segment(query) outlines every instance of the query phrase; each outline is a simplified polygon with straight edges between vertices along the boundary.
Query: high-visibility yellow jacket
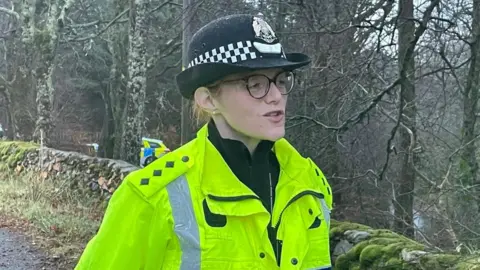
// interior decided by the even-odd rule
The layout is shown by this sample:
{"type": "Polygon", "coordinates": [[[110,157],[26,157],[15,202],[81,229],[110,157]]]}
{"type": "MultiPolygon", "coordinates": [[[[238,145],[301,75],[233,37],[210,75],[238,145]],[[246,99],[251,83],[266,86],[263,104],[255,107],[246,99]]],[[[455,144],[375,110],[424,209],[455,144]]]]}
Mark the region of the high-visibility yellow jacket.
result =
{"type": "Polygon", "coordinates": [[[148,166],[127,176],[111,198],[99,231],[88,244],[75,269],[115,270],[158,269],[207,270],[300,269],[331,269],[329,246],[330,213],[332,206],[332,197],[330,187],[320,169],[309,159],[304,158],[284,139],[277,141],[273,149],[280,165],[280,173],[272,217],[253,192],[235,177],[219,153],[207,138],[209,129],[205,126],[197,133],[197,138],[178,149],[165,155],[148,166]],[[279,267],[267,231],[270,218],[277,229],[277,239],[283,243],[279,267]],[[207,222],[207,217],[215,222],[207,222]]]}

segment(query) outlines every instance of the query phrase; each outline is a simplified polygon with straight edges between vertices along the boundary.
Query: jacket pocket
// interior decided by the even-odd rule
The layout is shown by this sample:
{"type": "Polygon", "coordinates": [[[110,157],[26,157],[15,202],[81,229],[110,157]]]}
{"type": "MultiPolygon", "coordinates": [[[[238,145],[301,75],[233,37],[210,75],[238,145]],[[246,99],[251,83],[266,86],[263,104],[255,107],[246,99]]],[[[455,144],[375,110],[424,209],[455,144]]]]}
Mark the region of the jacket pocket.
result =
{"type": "Polygon", "coordinates": [[[319,203],[318,205],[320,212],[315,218],[313,222],[307,231],[307,240],[309,244],[309,248],[305,258],[305,263],[303,266],[307,269],[328,269],[331,267],[330,250],[329,240],[330,218],[330,212],[324,200],[325,199],[319,199],[319,203]]]}
{"type": "Polygon", "coordinates": [[[225,227],[227,224],[227,216],[219,214],[212,213],[207,204],[206,200],[203,200],[203,208],[205,220],[207,224],[208,225],[212,227],[225,227]]]}
{"type": "Polygon", "coordinates": [[[317,216],[314,220],[314,221],[310,227],[308,228],[310,229],[314,229],[320,227],[320,226],[322,222],[320,218],[318,217],[317,216]]]}

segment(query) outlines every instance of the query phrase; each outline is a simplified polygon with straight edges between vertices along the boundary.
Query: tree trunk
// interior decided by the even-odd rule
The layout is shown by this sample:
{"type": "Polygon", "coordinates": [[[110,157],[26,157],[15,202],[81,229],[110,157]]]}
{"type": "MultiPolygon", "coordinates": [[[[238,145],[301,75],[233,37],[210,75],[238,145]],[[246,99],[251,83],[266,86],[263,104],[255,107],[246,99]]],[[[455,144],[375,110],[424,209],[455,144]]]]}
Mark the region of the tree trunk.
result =
{"type": "MultiPolygon", "coordinates": [[[[61,26],[63,28],[66,12],[75,0],[66,0],[60,9],[60,1],[51,1],[48,13],[48,19],[45,23],[40,31],[36,30],[32,30],[36,49],[40,56],[39,63],[40,66],[36,68],[36,82],[37,96],[36,100],[37,108],[37,119],[35,125],[35,129],[33,137],[35,141],[39,142],[42,136],[45,144],[48,145],[49,136],[53,122],[51,118],[52,112],[52,106],[54,99],[54,89],[52,77],[55,66],[55,58],[61,26]]],[[[32,20],[35,18],[29,18],[32,20]]]]}
{"type": "Polygon", "coordinates": [[[7,65],[6,72],[6,84],[3,88],[0,84],[0,91],[4,97],[7,121],[7,125],[6,136],[9,140],[14,140],[16,133],[16,124],[14,112],[15,107],[12,102],[12,99],[10,90],[12,89],[17,77],[18,69],[17,65],[18,61],[18,57],[16,57],[17,50],[18,48],[16,46],[17,42],[16,38],[11,38],[13,39],[6,42],[6,57],[8,57],[6,64],[7,65]]]}
{"type": "Polygon", "coordinates": [[[10,140],[14,140],[16,135],[16,123],[13,111],[12,105],[12,101],[10,92],[8,88],[6,88],[4,92],[5,101],[5,105],[7,113],[7,124],[8,129],[6,132],[6,137],[10,140]]]}
{"type": "Polygon", "coordinates": [[[475,201],[471,200],[472,196],[463,196],[463,202],[471,206],[473,202],[480,210],[480,186],[480,182],[477,177],[478,171],[478,163],[476,157],[475,131],[477,107],[479,95],[480,79],[480,0],[473,0],[472,41],[470,46],[471,54],[471,60],[463,96],[463,102],[464,108],[462,134],[462,144],[463,150],[461,151],[460,164],[461,173],[459,185],[463,186],[467,189],[475,185],[476,187],[472,194],[475,201]]]}
{"type": "Polygon", "coordinates": [[[415,91],[414,80],[415,66],[413,54],[407,56],[406,52],[410,44],[414,37],[415,28],[414,21],[410,19],[413,18],[413,0],[401,0],[399,3],[399,16],[398,20],[399,24],[398,31],[399,61],[398,61],[401,79],[400,104],[402,115],[399,116],[406,128],[400,128],[400,144],[403,155],[401,158],[401,171],[399,180],[395,190],[395,196],[396,200],[395,207],[395,230],[409,237],[414,237],[413,216],[413,206],[415,181],[414,158],[413,147],[415,143],[416,133],[415,125],[416,121],[415,91]]]}
{"type": "Polygon", "coordinates": [[[147,62],[146,51],[147,23],[148,0],[131,0],[130,13],[129,46],[129,67],[128,65],[129,80],[127,86],[127,101],[125,111],[125,117],[122,140],[122,159],[133,164],[139,164],[139,147],[144,130],[145,115],[144,117],[146,93],[146,72],[147,62]]]}
{"type": "Polygon", "coordinates": [[[102,128],[101,136],[101,140],[99,152],[100,157],[109,158],[113,158],[114,146],[114,138],[115,126],[110,98],[109,97],[109,91],[112,90],[107,88],[106,93],[102,93],[102,97],[104,102],[104,110],[105,110],[102,128]]]}
{"type": "MultiPolygon", "coordinates": [[[[112,63],[110,70],[109,86],[104,92],[105,111],[106,115],[104,119],[104,124],[102,132],[102,147],[104,154],[115,159],[120,159],[121,155],[120,151],[121,147],[123,112],[124,102],[126,89],[123,82],[123,74],[127,75],[125,70],[127,55],[126,49],[128,46],[128,31],[124,24],[116,24],[111,26],[108,32],[108,45],[111,56],[112,63]]],[[[109,17],[116,17],[128,7],[128,2],[124,0],[111,0],[108,5],[112,11],[109,17]]]]}
{"type": "MultiPolygon", "coordinates": [[[[54,67],[52,62],[54,57],[52,48],[41,52],[43,60],[41,60],[43,67],[37,68],[36,73],[37,96],[36,100],[37,108],[37,119],[35,125],[34,137],[34,141],[38,142],[42,141],[45,145],[49,144],[48,140],[50,132],[52,128],[51,110],[52,106],[51,99],[52,95],[54,95],[54,91],[52,83],[52,72],[54,67]]],[[[49,46],[49,44],[45,46],[49,46]]]]}
{"type": "MultiPolygon", "coordinates": [[[[183,0],[183,10],[182,27],[183,31],[182,58],[182,70],[188,67],[187,53],[188,45],[193,35],[194,26],[195,4],[195,0],[183,0]]],[[[181,98],[181,145],[186,143],[193,138],[194,133],[193,129],[191,105],[190,101],[182,97],[181,98]]]]}

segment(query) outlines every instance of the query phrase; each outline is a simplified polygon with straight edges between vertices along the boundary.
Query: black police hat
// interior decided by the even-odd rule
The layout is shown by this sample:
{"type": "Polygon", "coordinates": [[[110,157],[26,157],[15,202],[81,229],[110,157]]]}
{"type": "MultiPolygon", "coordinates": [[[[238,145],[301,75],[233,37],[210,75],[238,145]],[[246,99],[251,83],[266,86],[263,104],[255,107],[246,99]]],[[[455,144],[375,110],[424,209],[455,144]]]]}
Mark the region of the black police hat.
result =
{"type": "Polygon", "coordinates": [[[191,100],[196,89],[202,86],[206,86],[228,75],[248,71],[271,68],[281,68],[287,70],[293,70],[309,64],[311,59],[306,55],[299,53],[285,53],[283,48],[271,27],[259,16],[240,14],[222,17],[209,23],[197,31],[192,38],[187,51],[188,65],[183,71],[176,76],[176,81],[182,96],[191,100]]]}

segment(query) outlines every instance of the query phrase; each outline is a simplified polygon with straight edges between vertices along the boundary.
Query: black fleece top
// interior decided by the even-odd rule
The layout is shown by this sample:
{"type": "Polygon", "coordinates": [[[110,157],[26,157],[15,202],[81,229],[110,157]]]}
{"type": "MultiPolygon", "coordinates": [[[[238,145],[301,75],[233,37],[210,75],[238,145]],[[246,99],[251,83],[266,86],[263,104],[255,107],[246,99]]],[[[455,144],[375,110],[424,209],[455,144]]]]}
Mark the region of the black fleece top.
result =
{"type": "MultiPolygon", "coordinates": [[[[275,188],[278,181],[280,170],[280,166],[275,154],[272,150],[274,142],[264,140],[259,143],[253,154],[250,154],[249,150],[242,142],[235,140],[222,138],[219,133],[213,121],[210,121],[208,125],[208,138],[222,156],[225,161],[237,178],[253,191],[261,200],[266,209],[272,214],[272,210],[270,204],[270,196],[272,193],[272,200],[275,201],[275,188]],[[272,185],[272,190],[269,189],[272,185]]],[[[277,260],[279,263],[281,244],[276,241],[276,232],[271,225],[268,228],[269,237],[274,249],[277,260]]]]}

